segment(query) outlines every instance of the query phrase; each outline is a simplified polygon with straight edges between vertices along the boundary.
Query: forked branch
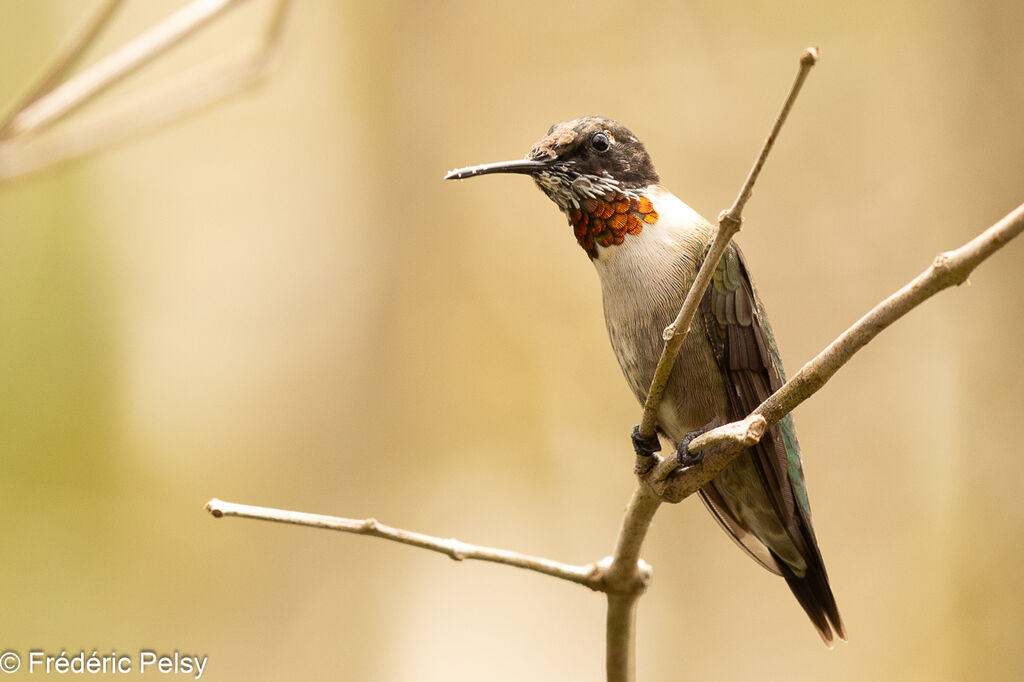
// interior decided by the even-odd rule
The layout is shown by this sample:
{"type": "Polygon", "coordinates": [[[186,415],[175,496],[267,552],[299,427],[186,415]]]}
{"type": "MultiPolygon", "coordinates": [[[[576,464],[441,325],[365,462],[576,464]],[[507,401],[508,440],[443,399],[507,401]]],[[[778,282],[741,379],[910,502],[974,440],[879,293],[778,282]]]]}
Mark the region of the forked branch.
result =
{"type": "MultiPolygon", "coordinates": [[[[765,431],[826,383],[853,354],[895,321],[939,291],[962,282],[985,259],[1024,230],[1024,204],[964,246],[938,256],[931,267],[869,312],[812,360],[746,418],[709,431],[690,444],[690,453],[703,452],[704,456],[698,464],[681,470],[674,460],[650,455],[625,513],[612,556],[583,567],[498,549],[482,547],[385,526],[372,519],[355,520],[241,505],[211,499],[206,508],[215,516],[236,516],[324,528],[378,537],[442,553],[456,559],[475,559],[515,566],[579,584],[607,593],[606,668],[609,682],[627,682],[635,679],[636,606],[650,579],[650,568],[639,556],[652,520],[663,501],[678,502],[709,482],[741,451],[759,441],[765,431]]],[[[719,217],[719,231],[674,323],[665,332],[665,346],[645,407],[641,435],[650,436],[655,433],[657,408],[673,362],[719,259],[742,222],[741,213],[767,155],[811,66],[819,58],[816,48],[810,48],[803,54],[799,73],[784,106],[733,206],[719,217]]]]}
{"type": "Polygon", "coordinates": [[[613,556],[582,566],[436,537],[383,525],[372,519],[357,520],[230,503],[214,499],[205,506],[214,517],[233,516],[309,526],[377,537],[442,553],[456,560],[469,559],[487,561],[527,569],[608,593],[606,662],[609,680],[635,680],[635,608],[650,579],[651,568],[638,557],[651,522],[662,501],[679,501],[707,483],[741,450],[755,443],[767,428],[820,388],[854,353],[890,324],[939,291],[962,282],[984,260],[1024,230],[1024,203],[967,244],[937,257],[933,266],[886,299],[833,342],[747,418],[712,430],[692,442],[691,450],[708,449],[699,465],[679,470],[673,461],[661,462],[656,470],[638,485],[624,515],[613,556]]]}

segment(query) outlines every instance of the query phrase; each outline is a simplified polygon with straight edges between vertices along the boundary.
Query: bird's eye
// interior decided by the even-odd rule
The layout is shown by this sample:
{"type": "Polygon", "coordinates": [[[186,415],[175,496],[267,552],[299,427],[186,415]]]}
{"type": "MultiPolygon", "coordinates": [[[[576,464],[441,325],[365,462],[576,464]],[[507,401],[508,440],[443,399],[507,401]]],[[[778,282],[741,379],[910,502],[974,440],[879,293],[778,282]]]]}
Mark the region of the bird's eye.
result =
{"type": "Polygon", "coordinates": [[[606,152],[610,149],[611,143],[607,134],[603,132],[596,132],[591,139],[591,145],[594,150],[600,153],[606,152]]]}

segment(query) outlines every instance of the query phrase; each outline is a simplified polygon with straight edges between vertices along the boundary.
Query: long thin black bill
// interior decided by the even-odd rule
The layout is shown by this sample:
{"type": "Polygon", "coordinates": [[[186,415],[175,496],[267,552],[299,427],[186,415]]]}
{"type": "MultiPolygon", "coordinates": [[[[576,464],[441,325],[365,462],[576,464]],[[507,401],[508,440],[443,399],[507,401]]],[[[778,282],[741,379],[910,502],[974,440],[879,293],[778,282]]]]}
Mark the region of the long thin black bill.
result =
{"type": "Polygon", "coordinates": [[[443,179],[464,179],[486,174],[501,173],[533,174],[549,166],[544,162],[524,159],[484,164],[457,169],[450,171],[445,175],[443,179]]]}

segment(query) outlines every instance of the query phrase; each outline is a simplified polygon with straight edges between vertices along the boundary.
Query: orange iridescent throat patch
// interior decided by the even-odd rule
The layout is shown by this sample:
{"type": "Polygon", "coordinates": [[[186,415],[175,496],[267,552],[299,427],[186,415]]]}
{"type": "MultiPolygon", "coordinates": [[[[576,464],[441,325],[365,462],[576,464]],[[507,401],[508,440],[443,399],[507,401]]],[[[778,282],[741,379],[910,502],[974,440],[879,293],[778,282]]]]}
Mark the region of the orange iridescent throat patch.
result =
{"type": "Polygon", "coordinates": [[[649,199],[644,196],[633,197],[620,193],[610,193],[601,198],[585,198],[580,201],[580,208],[568,210],[569,221],[579,244],[592,259],[597,257],[597,246],[607,247],[623,243],[626,233],[636,235],[642,231],[644,224],[654,224],[658,219],[658,215],[649,199]]]}

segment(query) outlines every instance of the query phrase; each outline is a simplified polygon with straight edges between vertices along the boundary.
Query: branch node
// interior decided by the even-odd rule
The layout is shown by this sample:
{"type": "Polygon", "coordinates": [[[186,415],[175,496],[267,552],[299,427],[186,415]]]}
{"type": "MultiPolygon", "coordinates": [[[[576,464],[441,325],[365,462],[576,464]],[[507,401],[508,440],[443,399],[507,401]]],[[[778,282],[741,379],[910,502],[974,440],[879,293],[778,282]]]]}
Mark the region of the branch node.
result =
{"type": "Polygon", "coordinates": [[[464,543],[452,537],[449,541],[452,550],[449,553],[450,558],[455,561],[462,561],[466,558],[470,548],[464,543]]]}
{"type": "Polygon", "coordinates": [[[586,572],[586,580],[584,584],[593,591],[598,592],[603,592],[604,588],[602,580],[603,574],[607,567],[602,565],[602,561],[589,563],[585,566],[586,572]]]}
{"type": "Polygon", "coordinates": [[[931,267],[935,277],[943,282],[949,282],[959,286],[967,281],[972,268],[961,268],[957,267],[955,252],[948,251],[938,254],[935,258],[931,267]]]}
{"type": "Polygon", "coordinates": [[[371,517],[363,520],[360,526],[362,532],[369,533],[375,532],[379,530],[379,523],[376,519],[371,517]]]}
{"type": "Polygon", "coordinates": [[[642,558],[638,559],[637,566],[638,579],[642,590],[646,590],[650,583],[653,577],[653,567],[642,558]]]}
{"type": "Polygon", "coordinates": [[[743,438],[743,442],[745,446],[750,447],[758,443],[767,429],[767,421],[763,416],[758,414],[753,416],[747,425],[743,438]]]}
{"type": "Polygon", "coordinates": [[[593,577],[595,584],[592,589],[610,594],[631,595],[639,595],[646,591],[652,579],[653,570],[650,564],[640,557],[634,565],[624,567],[615,561],[613,556],[606,556],[595,564],[593,577]]]}
{"type": "Polygon", "coordinates": [[[731,234],[734,234],[740,230],[743,222],[743,216],[734,213],[734,208],[725,209],[719,213],[718,220],[720,226],[731,234]]]}

